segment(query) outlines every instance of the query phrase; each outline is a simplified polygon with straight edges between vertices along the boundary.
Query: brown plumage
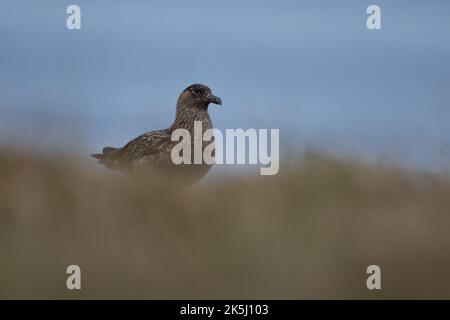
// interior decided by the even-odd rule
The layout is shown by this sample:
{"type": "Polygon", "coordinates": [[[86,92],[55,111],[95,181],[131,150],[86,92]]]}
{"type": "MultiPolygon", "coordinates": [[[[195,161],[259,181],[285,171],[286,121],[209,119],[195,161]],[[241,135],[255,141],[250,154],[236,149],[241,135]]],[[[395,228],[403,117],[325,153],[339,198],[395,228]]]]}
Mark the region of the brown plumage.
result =
{"type": "MultiPolygon", "coordinates": [[[[177,102],[175,119],[173,123],[169,128],[145,133],[127,143],[123,148],[104,147],[102,154],[93,154],[92,156],[97,159],[99,163],[105,165],[107,168],[133,174],[150,174],[154,176],[170,179],[179,178],[188,184],[194,183],[203,177],[209,170],[211,166],[206,164],[187,164],[175,165],[171,159],[171,150],[179,142],[175,141],[171,141],[171,135],[174,130],[180,128],[186,129],[190,132],[192,139],[191,144],[193,144],[194,130],[194,121],[202,121],[203,132],[208,129],[212,128],[212,123],[208,111],[209,104],[212,103],[221,105],[221,99],[212,94],[210,88],[204,85],[198,84],[194,84],[185,89],[180,95],[177,102]]],[[[207,145],[203,142],[203,148],[207,145]]]]}

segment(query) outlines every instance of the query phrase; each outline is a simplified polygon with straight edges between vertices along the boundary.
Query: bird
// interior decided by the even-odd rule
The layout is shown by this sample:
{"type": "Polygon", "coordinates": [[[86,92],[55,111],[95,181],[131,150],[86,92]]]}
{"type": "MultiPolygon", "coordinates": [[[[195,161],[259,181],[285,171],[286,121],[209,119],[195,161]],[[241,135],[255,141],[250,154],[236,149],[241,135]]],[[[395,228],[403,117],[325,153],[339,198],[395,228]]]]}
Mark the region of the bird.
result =
{"type": "MultiPolygon", "coordinates": [[[[214,128],[208,110],[210,104],[222,105],[222,101],[218,96],[214,95],[209,87],[205,85],[196,83],[189,86],[181,92],[177,100],[175,118],[173,122],[169,127],[165,129],[147,132],[130,141],[120,148],[110,147],[104,147],[101,154],[92,154],[91,156],[97,159],[99,163],[110,169],[120,171],[126,174],[138,176],[150,176],[167,181],[175,181],[187,185],[191,185],[202,179],[208,172],[212,165],[204,163],[200,164],[174,164],[171,158],[171,153],[172,149],[178,142],[171,139],[172,133],[177,129],[184,129],[188,130],[191,136],[191,147],[193,146],[194,126],[194,121],[201,121],[202,127],[202,132],[214,128]]],[[[203,141],[202,148],[206,148],[206,143],[203,141]]]]}

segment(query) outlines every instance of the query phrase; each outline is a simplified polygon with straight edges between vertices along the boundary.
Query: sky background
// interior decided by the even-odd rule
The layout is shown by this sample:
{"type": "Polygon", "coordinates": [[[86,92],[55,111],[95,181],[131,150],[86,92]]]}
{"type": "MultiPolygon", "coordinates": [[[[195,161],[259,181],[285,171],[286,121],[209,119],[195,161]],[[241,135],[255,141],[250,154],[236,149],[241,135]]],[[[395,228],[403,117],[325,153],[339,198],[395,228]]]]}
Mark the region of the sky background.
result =
{"type": "Polygon", "coordinates": [[[380,0],[330,1],[91,1],[41,1],[0,0],[0,145],[15,144],[36,149],[76,152],[85,157],[107,145],[120,146],[143,132],[168,127],[173,120],[177,96],[186,86],[197,82],[207,84],[223,101],[223,106],[209,108],[216,128],[280,128],[282,148],[287,146],[299,151],[312,147],[343,155],[355,155],[368,159],[386,158],[409,167],[436,171],[450,165],[450,1],[384,1],[380,0]],[[377,3],[382,9],[382,31],[369,31],[366,27],[366,7],[377,3]],[[66,29],[66,8],[71,4],[80,5],[82,13],[82,29],[73,31],[66,29]]]}

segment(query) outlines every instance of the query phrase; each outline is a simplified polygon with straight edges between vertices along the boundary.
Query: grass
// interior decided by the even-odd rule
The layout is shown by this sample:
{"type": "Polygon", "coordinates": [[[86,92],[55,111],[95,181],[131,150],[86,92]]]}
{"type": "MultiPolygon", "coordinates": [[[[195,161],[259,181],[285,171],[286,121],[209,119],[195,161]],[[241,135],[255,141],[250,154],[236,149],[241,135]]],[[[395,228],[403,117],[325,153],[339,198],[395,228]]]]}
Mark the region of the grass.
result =
{"type": "Polygon", "coordinates": [[[90,166],[66,156],[51,155],[47,158],[4,149],[0,154],[0,298],[96,298],[229,299],[368,298],[450,298],[450,179],[444,174],[434,176],[409,172],[400,168],[335,159],[319,155],[307,155],[289,165],[282,166],[277,176],[232,176],[213,179],[184,190],[174,189],[167,185],[154,185],[149,181],[135,180],[90,166]],[[382,272],[382,291],[369,291],[366,287],[366,267],[371,264],[380,265],[382,272]],[[82,291],[66,290],[66,266],[78,264],[82,271],[82,291]]]}

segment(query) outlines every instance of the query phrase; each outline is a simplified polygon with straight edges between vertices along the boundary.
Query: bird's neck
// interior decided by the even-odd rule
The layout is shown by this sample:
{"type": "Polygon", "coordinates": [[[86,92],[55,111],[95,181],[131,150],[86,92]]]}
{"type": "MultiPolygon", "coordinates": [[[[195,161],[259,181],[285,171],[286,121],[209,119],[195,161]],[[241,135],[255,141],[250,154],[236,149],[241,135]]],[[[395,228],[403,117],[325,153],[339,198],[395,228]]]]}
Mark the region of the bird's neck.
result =
{"type": "Polygon", "coordinates": [[[170,128],[173,130],[181,128],[185,129],[192,133],[194,129],[194,121],[201,121],[203,130],[207,129],[212,128],[212,123],[208,111],[208,107],[202,108],[196,108],[191,106],[179,105],[177,107],[175,120],[174,121],[170,128]]]}

